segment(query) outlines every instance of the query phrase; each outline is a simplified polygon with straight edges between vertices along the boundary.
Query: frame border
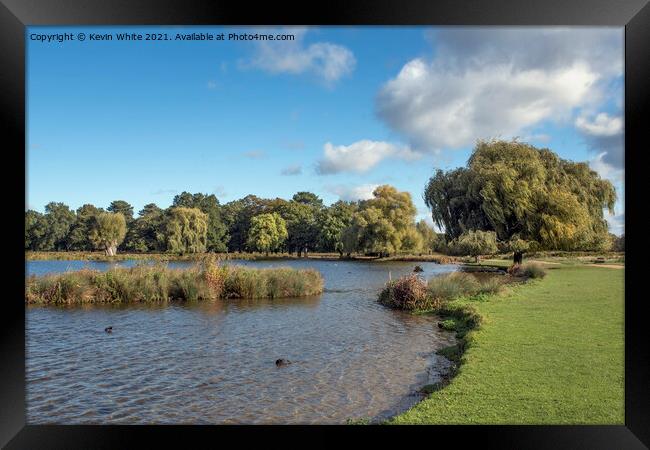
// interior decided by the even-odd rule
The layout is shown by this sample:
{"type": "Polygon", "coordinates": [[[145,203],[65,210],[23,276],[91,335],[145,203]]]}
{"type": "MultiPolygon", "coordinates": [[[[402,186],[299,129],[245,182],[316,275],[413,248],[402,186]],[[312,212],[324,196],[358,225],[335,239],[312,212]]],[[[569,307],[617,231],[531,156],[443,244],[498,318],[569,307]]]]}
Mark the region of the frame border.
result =
{"type": "MultiPolygon", "coordinates": [[[[650,5],[647,0],[548,0],[544,2],[532,0],[442,0],[436,1],[410,0],[406,3],[392,0],[334,0],[320,6],[308,3],[287,5],[264,2],[255,7],[222,0],[208,1],[141,0],[136,3],[125,0],[23,0],[0,0],[0,122],[10,143],[5,148],[26,156],[25,137],[25,27],[32,25],[225,25],[230,24],[263,25],[527,25],[625,26],[625,137],[626,233],[636,245],[628,246],[625,276],[626,293],[625,314],[625,426],[437,426],[434,431],[427,427],[382,427],[222,426],[48,426],[25,425],[25,308],[22,302],[8,300],[2,320],[0,349],[5,360],[0,388],[0,444],[9,448],[76,448],[131,447],[141,440],[149,447],[153,441],[186,445],[188,434],[214,442],[224,432],[263,437],[279,430],[294,431],[295,442],[318,435],[322,440],[332,430],[348,435],[374,431],[382,438],[398,438],[404,431],[413,437],[429,438],[474,439],[482,445],[510,448],[545,448],[549,446],[576,448],[646,448],[650,443],[649,337],[638,296],[631,296],[640,273],[642,233],[637,225],[641,215],[631,206],[637,204],[642,179],[640,157],[648,137],[647,119],[650,115],[650,5]]],[[[13,281],[10,297],[24,296],[24,267],[14,264],[5,272],[13,281]]],[[[15,171],[10,174],[11,183],[5,191],[13,193],[20,182],[26,190],[26,172],[15,171]]],[[[20,217],[22,206],[20,196],[12,196],[11,212],[14,218],[20,217]]],[[[24,261],[24,250],[20,241],[11,239],[9,247],[24,261]]],[[[10,227],[12,235],[21,236],[21,220],[13,220],[10,227]]]]}

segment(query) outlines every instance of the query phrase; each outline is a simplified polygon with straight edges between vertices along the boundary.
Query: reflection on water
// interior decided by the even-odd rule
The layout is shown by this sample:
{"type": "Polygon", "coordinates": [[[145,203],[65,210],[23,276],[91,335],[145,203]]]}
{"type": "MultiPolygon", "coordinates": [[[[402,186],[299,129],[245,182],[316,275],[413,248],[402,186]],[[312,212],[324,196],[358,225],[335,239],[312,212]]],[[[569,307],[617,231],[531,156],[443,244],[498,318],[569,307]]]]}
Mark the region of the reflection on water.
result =
{"type": "MultiPolygon", "coordinates": [[[[230,262],[261,267],[275,266],[314,267],[325,277],[325,292],[319,296],[297,299],[224,301],[146,305],[43,307],[27,307],[27,414],[29,423],[341,423],[350,418],[384,418],[408,408],[421,398],[413,393],[422,385],[436,381],[448,362],[435,354],[436,349],[453,343],[453,336],[438,329],[435,318],[389,310],[376,303],[376,295],[390,275],[394,277],[413,271],[414,263],[399,262],[381,263],[305,260],[275,262],[249,261],[230,262]],[[292,365],[279,368],[274,363],[277,358],[291,359],[292,365]],[[105,334],[104,327],[113,326],[113,334],[105,334]]],[[[25,265],[29,275],[78,269],[84,266],[105,270],[111,263],[72,261],[31,261],[25,265]]],[[[426,277],[452,270],[456,267],[420,262],[426,277]]],[[[189,266],[184,261],[169,266],[189,266]]],[[[119,265],[133,265],[128,260],[119,265]]]]}

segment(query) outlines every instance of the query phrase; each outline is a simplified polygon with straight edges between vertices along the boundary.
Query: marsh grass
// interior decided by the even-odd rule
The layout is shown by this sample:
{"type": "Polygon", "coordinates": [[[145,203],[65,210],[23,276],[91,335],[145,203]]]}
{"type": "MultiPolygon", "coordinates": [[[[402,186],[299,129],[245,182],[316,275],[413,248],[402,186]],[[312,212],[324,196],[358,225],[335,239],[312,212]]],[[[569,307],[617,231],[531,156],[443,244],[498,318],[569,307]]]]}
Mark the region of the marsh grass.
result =
{"type": "Polygon", "coordinates": [[[114,268],[104,272],[86,269],[78,271],[40,277],[32,276],[26,279],[26,303],[35,304],[115,303],[156,302],[170,300],[197,301],[198,300],[238,298],[248,299],[298,297],[320,294],[323,289],[323,279],[318,271],[311,269],[300,270],[288,268],[269,268],[261,269],[222,265],[213,258],[207,258],[188,269],[171,269],[163,264],[149,265],[140,265],[130,268],[114,268]]]}
{"type": "Polygon", "coordinates": [[[410,274],[393,281],[388,282],[379,294],[378,301],[388,307],[418,312],[441,309],[447,302],[460,297],[474,297],[478,300],[485,296],[495,294],[502,290],[504,283],[503,277],[499,276],[483,277],[479,278],[471,274],[460,272],[453,272],[448,274],[440,275],[432,278],[427,282],[415,274],[410,274]]]}

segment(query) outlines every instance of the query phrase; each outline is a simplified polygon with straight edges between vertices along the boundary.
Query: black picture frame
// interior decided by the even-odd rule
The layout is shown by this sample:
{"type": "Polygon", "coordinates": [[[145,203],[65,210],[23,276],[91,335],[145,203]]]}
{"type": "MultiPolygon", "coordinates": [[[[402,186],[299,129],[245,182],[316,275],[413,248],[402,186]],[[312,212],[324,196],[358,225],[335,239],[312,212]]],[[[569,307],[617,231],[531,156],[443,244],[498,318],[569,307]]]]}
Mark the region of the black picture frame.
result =
{"type": "Polygon", "coordinates": [[[224,445],[222,433],[237,433],[239,439],[266,438],[270,432],[290,431],[292,444],[339,442],[330,432],[349,434],[377,434],[380,439],[400,439],[402,435],[438,442],[449,439],[456,442],[475,440],[482,446],[505,448],[647,448],[650,444],[650,411],[648,329],[643,311],[644,293],[639,282],[643,241],[640,212],[644,203],[637,203],[642,191],[642,156],[647,147],[650,88],[650,6],[647,0],[545,0],[446,0],[442,1],[412,0],[336,0],[319,4],[266,2],[253,5],[245,2],[148,0],[144,1],[108,0],[0,0],[0,108],[4,155],[19,155],[18,162],[4,168],[6,200],[10,200],[5,245],[20,259],[24,260],[24,249],[17,236],[21,235],[23,201],[16,193],[25,186],[26,174],[19,170],[20,160],[25,165],[25,27],[32,25],[215,25],[228,24],[257,25],[532,25],[625,26],[625,138],[626,232],[628,241],[625,275],[625,426],[457,426],[415,427],[281,427],[173,426],[36,426],[25,424],[25,306],[17,297],[24,295],[24,267],[17,263],[6,266],[4,280],[11,288],[3,306],[1,332],[2,378],[0,385],[0,444],[9,448],[132,448],[141,438],[148,448],[162,443],[186,446],[190,438],[203,438],[209,446],[224,445]]]}

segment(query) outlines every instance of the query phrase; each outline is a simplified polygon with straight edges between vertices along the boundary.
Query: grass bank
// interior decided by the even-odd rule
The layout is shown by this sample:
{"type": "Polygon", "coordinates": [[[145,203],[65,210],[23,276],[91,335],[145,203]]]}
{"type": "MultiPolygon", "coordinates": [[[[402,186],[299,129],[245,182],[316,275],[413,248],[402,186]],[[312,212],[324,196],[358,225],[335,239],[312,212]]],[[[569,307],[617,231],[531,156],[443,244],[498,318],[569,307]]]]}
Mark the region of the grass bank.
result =
{"type": "Polygon", "coordinates": [[[509,285],[505,293],[497,296],[461,297],[448,303],[437,312],[446,317],[441,326],[460,331],[462,348],[450,348],[443,351],[450,359],[459,361],[456,376],[446,385],[406,412],[388,422],[396,424],[624,424],[624,271],[580,265],[547,266],[548,274],[543,280],[531,280],[524,284],[509,285]]]}
{"type": "Polygon", "coordinates": [[[114,268],[104,272],[93,270],[84,270],[38,277],[34,276],[27,278],[25,300],[29,304],[120,303],[155,302],[173,300],[183,300],[188,301],[218,299],[243,298],[247,299],[268,298],[299,297],[320,294],[323,289],[323,279],[319,272],[313,269],[269,268],[264,269],[225,265],[220,265],[212,260],[206,260],[189,269],[171,269],[162,264],[154,265],[142,265],[130,268],[114,268]]]}

